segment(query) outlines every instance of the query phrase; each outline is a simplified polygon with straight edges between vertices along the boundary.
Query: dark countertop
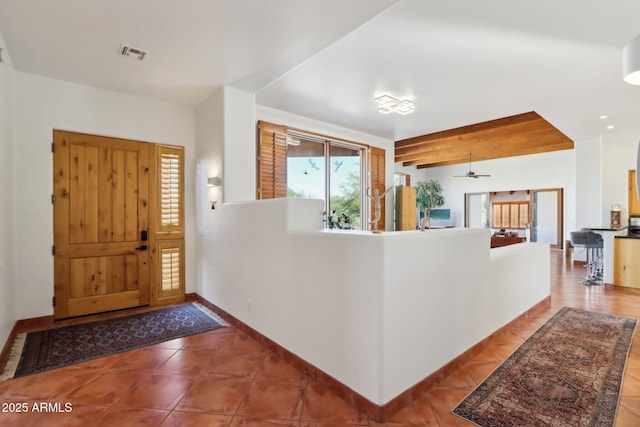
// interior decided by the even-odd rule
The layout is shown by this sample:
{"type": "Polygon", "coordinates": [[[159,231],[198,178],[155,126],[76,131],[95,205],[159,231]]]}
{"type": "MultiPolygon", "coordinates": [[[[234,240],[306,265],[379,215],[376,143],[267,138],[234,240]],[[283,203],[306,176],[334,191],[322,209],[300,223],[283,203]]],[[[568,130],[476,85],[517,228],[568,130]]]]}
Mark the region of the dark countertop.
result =
{"type": "Polygon", "coordinates": [[[625,227],[611,228],[602,228],[588,227],[581,229],[584,231],[620,231],[628,228],[626,225],[625,227]]]}
{"type": "Polygon", "coordinates": [[[628,235],[630,234],[627,234],[623,235],[618,235],[614,237],[616,238],[633,239],[640,239],[640,234],[634,234],[628,235]]]}

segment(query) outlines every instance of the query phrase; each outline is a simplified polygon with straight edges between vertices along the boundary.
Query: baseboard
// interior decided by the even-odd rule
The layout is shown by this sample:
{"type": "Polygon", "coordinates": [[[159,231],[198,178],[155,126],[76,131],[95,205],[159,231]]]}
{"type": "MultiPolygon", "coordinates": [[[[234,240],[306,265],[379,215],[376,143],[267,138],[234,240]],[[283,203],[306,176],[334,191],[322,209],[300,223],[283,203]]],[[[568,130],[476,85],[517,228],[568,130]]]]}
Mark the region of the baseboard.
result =
{"type": "Polygon", "coordinates": [[[286,349],[196,293],[186,294],[186,301],[193,301],[201,303],[221,317],[230,324],[248,335],[317,382],[326,387],[364,414],[378,423],[383,423],[431,389],[471,359],[486,349],[493,340],[512,330],[517,322],[525,320],[551,306],[551,297],[546,298],[513,320],[442,367],[382,406],[371,401],[303,359],[286,349]]]}

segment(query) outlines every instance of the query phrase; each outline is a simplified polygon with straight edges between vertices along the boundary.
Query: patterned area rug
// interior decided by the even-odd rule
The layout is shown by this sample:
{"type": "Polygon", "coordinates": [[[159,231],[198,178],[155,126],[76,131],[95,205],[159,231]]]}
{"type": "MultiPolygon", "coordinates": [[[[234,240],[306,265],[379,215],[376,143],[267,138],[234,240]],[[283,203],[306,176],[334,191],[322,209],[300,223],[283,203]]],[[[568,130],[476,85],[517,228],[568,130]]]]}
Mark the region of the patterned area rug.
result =
{"type": "Polygon", "coordinates": [[[451,412],[480,426],[613,426],[626,362],[636,326],[638,320],[564,307],[526,341],[481,384],[451,412]]]}
{"type": "Polygon", "coordinates": [[[221,319],[216,319],[214,314],[199,304],[185,304],[116,318],[28,333],[16,340],[17,347],[14,347],[17,363],[8,363],[3,375],[4,379],[23,376],[73,364],[166,341],[223,327],[221,319]],[[19,348],[23,341],[22,352],[19,348]]]}

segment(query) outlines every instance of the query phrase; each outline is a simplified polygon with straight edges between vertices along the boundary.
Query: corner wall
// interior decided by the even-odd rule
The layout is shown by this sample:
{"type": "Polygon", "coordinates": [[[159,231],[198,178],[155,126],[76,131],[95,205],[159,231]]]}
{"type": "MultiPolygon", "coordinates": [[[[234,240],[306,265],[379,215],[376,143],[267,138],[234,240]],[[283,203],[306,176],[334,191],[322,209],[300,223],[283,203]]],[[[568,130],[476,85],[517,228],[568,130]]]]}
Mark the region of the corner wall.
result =
{"type": "Polygon", "coordinates": [[[0,210],[0,349],[1,349],[18,317],[16,312],[15,295],[16,282],[15,277],[15,236],[14,232],[15,210],[15,170],[14,166],[15,140],[15,72],[10,58],[4,46],[4,41],[0,33],[0,48],[2,48],[2,62],[0,62],[0,180],[0,199],[2,203],[0,210]]]}

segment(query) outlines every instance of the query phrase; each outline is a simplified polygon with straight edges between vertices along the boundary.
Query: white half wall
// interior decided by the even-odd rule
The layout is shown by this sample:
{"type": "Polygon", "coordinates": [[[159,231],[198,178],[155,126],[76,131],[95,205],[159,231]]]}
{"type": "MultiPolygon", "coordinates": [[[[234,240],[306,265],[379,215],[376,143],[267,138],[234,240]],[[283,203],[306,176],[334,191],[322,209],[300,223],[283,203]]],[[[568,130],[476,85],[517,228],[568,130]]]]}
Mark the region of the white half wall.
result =
{"type": "MultiPolygon", "coordinates": [[[[15,212],[15,187],[16,183],[14,159],[15,151],[15,71],[7,51],[3,48],[0,66],[0,148],[1,152],[0,159],[0,199],[2,203],[0,210],[0,350],[6,340],[17,318],[15,299],[15,234],[14,230],[15,212]]],[[[0,33],[0,47],[4,47],[4,41],[0,33]]]]}
{"type": "Polygon", "coordinates": [[[211,280],[202,284],[201,296],[376,404],[384,405],[550,295],[549,246],[541,243],[525,243],[490,250],[490,230],[460,228],[373,234],[365,231],[322,230],[323,203],[319,200],[277,199],[225,204],[211,216],[211,238],[204,249],[202,268],[211,280]]]}
{"type": "Polygon", "coordinates": [[[194,236],[195,231],[194,198],[195,154],[194,149],[194,112],[192,108],[177,105],[18,72],[16,76],[16,149],[15,155],[16,209],[15,225],[16,241],[16,305],[18,319],[52,315],[53,279],[53,258],[50,251],[53,241],[53,209],[50,201],[53,188],[51,143],[53,130],[57,129],[158,143],[185,146],[186,276],[187,292],[195,291],[194,236]]]}

